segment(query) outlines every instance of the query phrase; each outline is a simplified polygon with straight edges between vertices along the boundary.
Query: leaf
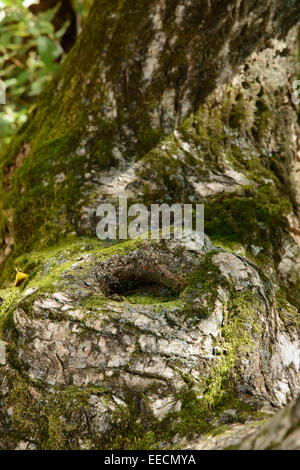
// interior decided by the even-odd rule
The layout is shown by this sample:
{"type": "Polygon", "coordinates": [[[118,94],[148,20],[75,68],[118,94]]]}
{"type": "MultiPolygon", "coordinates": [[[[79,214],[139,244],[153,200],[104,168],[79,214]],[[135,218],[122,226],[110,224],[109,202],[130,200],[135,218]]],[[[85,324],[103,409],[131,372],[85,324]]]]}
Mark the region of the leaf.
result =
{"type": "Polygon", "coordinates": [[[53,72],[56,70],[57,66],[55,63],[56,58],[59,56],[60,52],[55,43],[51,40],[45,36],[40,36],[37,40],[38,52],[41,58],[47,69],[53,72]]]}
{"type": "Polygon", "coordinates": [[[30,276],[26,274],[19,271],[18,272],[18,268],[15,268],[17,273],[16,275],[16,279],[14,285],[14,287],[18,287],[30,276]]]}

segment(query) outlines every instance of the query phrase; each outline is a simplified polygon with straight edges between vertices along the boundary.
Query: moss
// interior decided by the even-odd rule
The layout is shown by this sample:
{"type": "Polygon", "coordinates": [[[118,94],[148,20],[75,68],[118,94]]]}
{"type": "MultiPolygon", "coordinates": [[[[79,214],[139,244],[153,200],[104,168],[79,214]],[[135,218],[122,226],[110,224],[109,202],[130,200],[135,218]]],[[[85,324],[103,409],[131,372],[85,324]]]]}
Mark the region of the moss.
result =
{"type": "Polygon", "coordinates": [[[247,106],[245,102],[239,102],[237,99],[236,102],[232,107],[229,119],[229,123],[230,125],[233,129],[238,128],[244,123],[248,116],[249,111],[249,107],[247,106]]]}
{"type": "Polygon", "coordinates": [[[10,428],[5,437],[7,439],[11,439],[15,444],[21,440],[29,441],[35,444],[37,450],[55,450],[70,449],[75,450],[79,448],[78,440],[80,433],[82,419],[85,419],[85,413],[89,406],[89,397],[91,393],[96,394],[103,395],[102,390],[95,387],[83,389],[72,387],[60,390],[59,389],[53,390],[51,394],[44,386],[24,378],[22,373],[14,371],[10,373],[9,379],[12,385],[11,390],[5,400],[5,406],[11,409],[10,424],[10,428]]]}
{"type": "Polygon", "coordinates": [[[137,158],[141,158],[150,151],[157,146],[162,138],[163,140],[164,134],[161,129],[155,129],[150,126],[143,125],[139,130],[136,147],[137,158]]]}
{"type": "Polygon", "coordinates": [[[103,260],[116,254],[124,255],[144,242],[140,239],[128,240],[116,242],[102,241],[96,238],[79,237],[74,234],[65,235],[64,239],[52,246],[22,254],[17,257],[11,257],[5,265],[0,277],[0,283],[5,287],[12,286],[15,275],[14,267],[17,266],[25,272],[29,274],[28,282],[21,288],[20,293],[24,288],[35,287],[39,287],[41,291],[50,288],[54,281],[59,279],[60,275],[73,265],[76,261],[84,259],[81,257],[88,254],[90,258],[90,263],[103,260]]]}
{"type": "Polygon", "coordinates": [[[94,294],[96,295],[87,296],[89,297],[84,299],[80,302],[80,306],[89,311],[95,309],[97,309],[98,311],[99,307],[100,307],[106,304],[108,299],[107,299],[101,294],[94,294]]]}
{"type": "Polygon", "coordinates": [[[69,449],[75,450],[79,447],[78,440],[78,433],[80,426],[80,419],[82,419],[84,415],[84,411],[88,406],[89,390],[82,390],[70,387],[61,392],[58,391],[48,402],[43,410],[47,418],[44,438],[40,445],[42,450],[69,449]]]}
{"type": "Polygon", "coordinates": [[[289,144],[278,137],[278,154],[270,152],[265,143],[271,132],[280,133],[280,123],[276,114],[270,115],[275,103],[267,101],[271,96],[266,95],[263,106],[259,97],[252,101],[238,89],[224,87],[224,99],[221,104],[213,106],[206,104],[200,106],[197,111],[178,125],[178,134],[169,134],[160,145],[143,157],[139,174],[145,182],[143,200],[149,206],[152,202],[168,201],[186,203],[205,203],[205,231],[215,242],[232,247],[239,244],[245,248],[247,255],[255,259],[260,265],[276,267],[280,258],[280,249],[288,228],[287,216],[292,213],[295,207],[294,197],[286,182],[288,177],[287,170],[289,163],[283,164],[282,156],[289,144]],[[219,193],[215,196],[200,197],[191,185],[191,177],[195,181],[204,182],[210,179],[212,174],[223,174],[229,165],[243,177],[245,182],[235,185],[235,190],[219,193]],[[252,137],[256,130],[259,134],[259,140],[252,137]],[[146,182],[151,178],[151,184],[146,182]]]}
{"type": "Polygon", "coordinates": [[[277,194],[272,186],[266,185],[255,190],[248,187],[244,187],[244,195],[236,194],[218,196],[205,207],[205,228],[206,232],[214,241],[219,239],[231,243],[240,243],[247,248],[251,254],[251,245],[254,243],[260,247],[262,252],[257,258],[269,257],[278,261],[278,247],[281,243],[287,226],[287,220],[285,216],[291,209],[291,203],[277,194]]]}
{"type": "MultiPolygon", "coordinates": [[[[154,35],[151,21],[146,18],[145,11],[153,7],[150,0],[138,3],[113,1],[108,5],[102,0],[94,6],[86,27],[90,34],[83,34],[58,72],[53,83],[46,89],[32,115],[10,147],[0,158],[2,170],[2,182],[13,169],[9,183],[3,184],[0,190],[0,199],[3,203],[0,231],[3,236],[9,224],[9,211],[13,208],[14,258],[24,252],[58,243],[78,226],[81,207],[86,201],[89,183],[82,176],[91,169],[104,170],[116,164],[113,150],[115,146],[120,147],[125,158],[138,158],[143,165],[140,174],[145,180],[143,201],[148,205],[163,200],[189,203],[191,194],[197,202],[207,201],[206,219],[208,232],[214,239],[226,244],[238,243],[246,244],[249,251],[254,238],[259,240],[262,250],[258,258],[266,265],[276,253],[286,226],[286,215],[292,208],[293,201],[285,183],[286,168],[279,154],[270,154],[265,144],[271,128],[280,131],[280,123],[277,114],[271,115],[275,106],[267,89],[264,97],[256,96],[258,87],[250,88],[253,96],[239,87],[224,86],[222,103],[217,105],[205,104],[195,107],[196,111],[178,125],[180,140],[192,145],[192,152],[185,151],[179,139],[172,133],[168,136],[149,124],[149,112],[155,110],[157,93],[162,86],[159,70],[147,97],[141,94],[137,106],[136,85],[142,77],[141,67],[136,63],[130,65],[130,77],[123,66],[132,59],[129,44],[136,45],[135,40],[144,51],[154,35]],[[249,186],[239,186],[236,192],[211,198],[199,198],[189,182],[191,176],[203,181],[213,173],[223,173],[229,164],[248,178],[249,186]],[[119,82],[120,90],[116,92],[113,117],[104,117],[111,105],[110,90],[98,76],[99,61],[104,65],[107,83],[119,82]],[[30,144],[30,152],[19,168],[14,168],[24,144],[30,144]],[[143,45],[136,36],[136,31],[143,31],[143,45]],[[74,75],[74,61],[82,73],[74,75]],[[109,55],[104,47],[109,39],[109,55]],[[63,181],[57,181],[57,176],[65,175],[63,181]],[[247,223],[251,227],[246,234],[247,223]]],[[[180,70],[186,59],[184,51],[191,38],[195,19],[192,12],[187,11],[190,27],[178,32],[175,57],[167,50],[161,67],[171,71],[176,58],[176,66],[170,74],[177,84],[184,80],[180,70]]],[[[162,20],[168,34],[174,26],[167,16],[162,20]]],[[[172,18],[175,6],[169,6],[168,11],[172,18]]],[[[282,144],[282,152],[289,147],[285,140],[282,144]]]]}
{"type": "MultiPolygon", "coordinates": [[[[115,103],[119,118],[104,118],[110,106],[110,89],[103,82],[99,83],[99,74],[98,69],[100,56],[107,73],[107,81],[110,83],[120,75],[120,53],[124,50],[124,61],[126,46],[136,33],[146,9],[151,7],[151,1],[146,1],[141,3],[112,1],[109,5],[103,1],[97,2],[85,27],[88,33],[82,35],[60,68],[54,80],[47,88],[41,96],[38,104],[12,144],[0,157],[1,186],[0,190],[1,210],[4,216],[1,222],[0,233],[4,233],[8,225],[8,212],[13,208],[14,257],[27,250],[37,249],[57,243],[76,227],[80,216],[80,208],[85,201],[89,183],[85,181],[84,174],[93,169],[100,171],[113,166],[116,162],[113,152],[114,146],[118,143],[123,123],[135,130],[137,138],[128,138],[128,144],[135,142],[131,154],[141,155],[155,146],[160,138],[161,131],[150,126],[147,114],[143,107],[131,107],[130,102],[131,90],[128,90],[128,103],[115,103]],[[26,146],[30,152],[21,161],[20,157],[26,146]],[[106,55],[105,44],[110,41],[110,54],[106,55]],[[80,74],[74,74],[74,62],[76,70],[80,69],[80,74]],[[118,30],[115,30],[116,22],[113,15],[117,17],[118,30]],[[127,14],[128,8],[132,10],[132,16],[127,14]]],[[[147,27],[144,31],[145,46],[151,38],[152,29],[147,27]]]]}
{"type": "Polygon", "coordinates": [[[261,302],[250,290],[240,293],[233,293],[226,308],[227,313],[223,323],[222,332],[222,340],[219,345],[222,352],[217,358],[216,365],[208,376],[203,378],[202,384],[190,382],[188,391],[183,392],[180,396],[182,403],[181,411],[168,417],[172,424],[172,432],[181,436],[186,436],[190,433],[197,434],[216,433],[216,418],[226,409],[237,409],[236,422],[242,422],[247,418],[261,418],[262,414],[252,405],[245,402],[240,398],[235,384],[236,374],[238,374],[238,361],[240,357],[251,352],[251,347],[253,343],[253,335],[260,334],[260,328],[256,311],[261,302]]]}
{"type": "Polygon", "coordinates": [[[141,304],[145,305],[158,304],[166,304],[170,305],[170,303],[178,297],[167,288],[161,285],[160,286],[156,285],[149,285],[133,291],[124,293],[124,299],[128,302],[134,304],[141,304]]]}
{"type": "MultiPolygon", "coordinates": [[[[222,285],[229,294],[229,300],[226,306],[221,337],[214,340],[220,351],[214,368],[202,371],[202,381],[196,383],[188,374],[184,378],[187,388],[176,397],[182,404],[181,412],[170,412],[160,423],[151,413],[146,405],[146,411],[140,412],[140,398],[147,404],[147,396],[139,397],[134,394],[128,395],[129,408],[116,410],[116,423],[106,436],[91,436],[89,445],[99,449],[143,449],[174,448],[173,436],[202,435],[212,435],[224,431],[224,426],[217,422],[219,416],[228,408],[237,410],[234,420],[241,423],[248,419],[260,419],[264,416],[255,407],[244,402],[235,385],[239,371],[239,358],[250,354],[254,335],[261,335],[258,314],[262,300],[250,291],[235,292],[232,287],[220,274],[218,269],[212,262],[214,251],[200,256],[200,267],[186,279],[187,287],[179,298],[172,298],[164,292],[161,297],[156,290],[128,293],[125,297],[126,302],[141,303],[157,305],[157,312],[176,308],[181,310],[184,315],[188,314],[188,295],[196,289],[203,296],[209,294],[208,308],[215,303],[217,296],[216,285],[222,285]]],[[[29,383],[20,369],[17,378],[13,378],[14,390],[9,399],[9,405],[14,408],[13,421],[15,439],[26,439],[30,432],[38,448],[45,449],[78,449],[77,439],[79,426],[77,417],[85,409],[90,390],[77,388],[57,389],[50,396],[41,384],[29,383]],[[38,385],[41,395],[38,406],[32,395],[30,387],[38,385]]],[[[66,244],[59,245],[53,250],[48,249],[32,254],[31,258],[22,258],[22,267],[32,267],[32,274],[29,286],[37,285],[36,277],[45,272],[39,284],[39,292],[50,292],[54,288],[53,283],[59,281],[60,275],[78,259],[80,248],[84,254],[89,254],[97,260],[104,259],[116,252],[125,253],[135,248],[141,241],[134,240],[114,246],[110,246],[75,237],[66,244]]],[[[12,311],[22,294],[22,290],[4,290],[5,300],[3,312],[12,311]]],[[[83,299],[82,304],[87,312],[104,307],[107,300],[97,294],[89,298],[83,299]]],[[[30,309],[31,298],[22,303],[22,308],[30,309]]],[[[10,362],[13,363],[13,351],[10,351],[10,362]]],[[[14,366],[18,371],[17,361],[14,366]]],[[[87,264],[94,261],[86,260],[87,264]]]]}
{"type": "Polygon", "coordinates": [[[14,310],[15,310],[18,303],[20,294],[18,288],[12,288],[0,290],[0,330],[1,336],[5,335],[9,332],[15,332],[15,327],[13,317],[14,310]]]}
{"type": "Polygon", "coordinates": [[[250,291],[245,291],[240,293],[232,292],[231,297],[226,308],[226,313],[221,330],[222,340],[219,345],[220,349],[222,353],[219,357],[216,367],[213,369],[206,385],[205,396],[209,405],[216,405],[226,392],[225,384],[229,377],[233,378],[237,372],[235,368],[238,357],[250,355],[255,335],[261,334],[261,327],[258,320],[258,315],[257,311],[261,308],[262,301],[250,291]]]}
{"type": "Polygon", "coordinates": [[[14,429],[12,438],[17,442],[19,440],[23,440],[28,435],[33,435],[37,430],[38,423],[35,410],[32,408],[33,400],[29,388],[19,373],[15,371],[14,376],[9,378],[13,381],[13,386],[7,398],[6,403],[6,407],[13,407],[13,411],[11,417],[11,422],[14,429]]]}
{"type": "Polygon", "coordinates": [[[300,321],[300,315],[299,308],[297,308],[293,305],[294,303],[292,298],[292,303],[289,302],[290,297],[289,290],[282,288],[276,292],[276,303],[278,312],[281,319],[285,325],[289,327],[293,326],[299,329],[300,321]]]}
{"type": "Polygon", "coordinates": [[[236,394],[228,388],[226,394],[219,400],[218,404],[208,407],[205,400],[201,400],[192,392],[186,393],[183,398],[182,405],[182,409],[179,415],[180,419],[174,427],[172,431],[181,437],[192,436],[215,436],[222,433],[226,429],[226,425],[224,426],[218,421],[223,412],[229,409],[233,409],[236,413],[232,419],[233,422],[242,423],[248,420],[260,420],[264,418],[265,414],[259,411],[255,405],[249,404],[239,399],[236,394]]]}
{"type": "MultiPolygon", "coordinates": [[[[223,340],[220,344],[221,353],[215,366],[208,375],[204,372],[202,383],[196,383],[188,376],[184,379],[188,387],[180,392],[176,398],[181,401],[181,412],[170,412],[161,422],[146,413],[141,415],[138,405],[139,401],[130,403],[129,410],[119,417],[118,425],[112,432],[108,441],[102,442],[102,448],[113,449],[143,449],[174,448],[174,436],[186,437],[199,436],[209,436],[221,433],[227,428],[218,421],[222,413],[230,408],[236,411],[232,421],[242,423],[248,420],[263,420],[266,416],[255,405],[243,400],[236,387],[239,358],[251,353],[251,349],[253,342],[253,335],[261,333],[257,312],[261,305],[261,300],[248,290],[240,293],[232,293],[226,309],[226,314],[222,331],[223,340]]],[[[143,396],[144,409],[147,402],[147,397],[143,396]]],[[[195,277],[192,282],[197,282],[195,277]]]]}
{"type": "Polygon", "coordinates": [[[116,164],[116,160],[113,154],[113,144],[114,138],[116,131],[116,123],[110,122],[105,120],[98,117],[96,120],[95,124],[97,127],[97,134],[102,137],[98,139],[96,137],[89,141],[87,150],[89,153],[89,164],[91,165],[94,163],[99,170],[103,170],[115,165],[116,164]]]}
{"type": "Polygon", "coordinates": [[[212,258],[217,251],[212,250],[201,258],[200,266],[186,279],[187,286],[181,294],[180,298],[185,301],[185,315],[191,317],[197,322],[201,319],[209,317],[215,307],[215,303],[218,297],[218,286],[223,285],[228,286],[228,282],[221,275],[217,266],[212,262],[212,258]],[[195,298],[201,299],[201,302],[195,303],[195,298]]]}
{"type": "Polygon", "coordinates": [[[145,411],[145,416],[141,417],[139,410],[138,403],[141,398],[138,393],[136,397],[132,396],[127,398],[127,408],[119,410],[115,415],[115,422],[109,436],[96,444],[97,448],[103,450],[151,450],[157,448],[159,440],[159,436],[157,433],[159,426],[158,421],[148,415],[147,411],[145,411]]]}
{"type": "Polygon", "coordinates": [[[220,434],[226,430],[227,426],[218,421],[223,412],[229,409],[234,409],[236,412],[233,419],[234,423],[243,423],[248,420],[262,423],[266,416],[264,412],[260,411],[255,405],[249,404],[239,399],[236,394],[228,386],[228,391],[216,405],[208,407],[206,400],[199,400],[193,391],[185,391],[180,398],[182,403],[182,407],[180,412],[171,412],[161,421],[146,416],[142,417],[138,411],[138,408],[132,405],[129,410],[120,414],[119,417],[118,426],[112,429],[109,439],[102,441],[101,446],[96,448],[115,450],[139,450],[176,449],[177,445],[174,442],[174,437],[184,438],[188,437],[190,439],[201,436],[203,438],[220,434]]]}

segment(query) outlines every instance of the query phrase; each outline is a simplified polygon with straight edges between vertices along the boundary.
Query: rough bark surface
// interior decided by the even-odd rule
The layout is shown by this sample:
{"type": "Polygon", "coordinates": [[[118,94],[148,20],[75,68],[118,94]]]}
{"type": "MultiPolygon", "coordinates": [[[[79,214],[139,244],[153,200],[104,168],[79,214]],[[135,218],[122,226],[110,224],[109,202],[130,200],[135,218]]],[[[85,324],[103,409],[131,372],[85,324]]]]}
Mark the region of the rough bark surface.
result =
{"type": "MultiPolygon", "coordinates": [[[[231,402],[236,406],[235,415],[237,422],[245,413],[249,420],[263,418],[265,412],[284,404],[299,391],[299,332],[295,319],[285,310],[278,310],[273,290],[258,268],[246,259],[213,246],[207,238],[201,251],[190,250],[191,241],[187,239],[180,242],[176,240],[138,242],[126,248],[124,254],[105,255],[105,249],[74,258],[67,269],[63,264],[59,277],[54,281],[50,278],[42,290],[35,286],[26,290],[8,306],[14,322],[15,336],[11,336],[8,349],[8,364],[1,369],[2,413],[1,443],[3,448],[18,447],[30,444],[30,448],[46,448],[56,441],[62,446],[80,448],[106,446],[116,424],[124,429],[122,439],[126,442],[127,419],[133,419],[130,408],[133,402],[135,419],[146,429],[156,428],[158,436],[167,425],[169,440],[189,429],[195,434],[205,415],[207,429],[214,428],[214,421],[231,402]],[[27,400],[17,394],[19,385],[13,364],[18,364],[18,380],[30,382],[27,400]],[[50,415],[55,423],[55,431],[48,425],[44,443],[40,432],[50,415]],[[55,402],[50,393],[64,397],[68,411],[55,402]],[[187,428],[178,425],[183,414],[187,428]],[[24,413],[30,427],[23,427],[24,413]],[[75,392],[74,404],[67,396],[75,392]],[[75,420],[70,431],[69,415],[75,420]],[[84,397],[76,397],[80,390],[84,397]],[[22,436],[17,439],[18,429],[22,436]],[[195,416],[199,423],[193,424],[195,416]]],[[[155,445],[164,446],[158,439],[155,445]]],[[[42,264],[39,273],[46,269],[42,264]]]]}
{"type": "Polygon", "coordinates": [[[227,423],[227,429],[223,429],[216,435],[210,435],[196,439],[191,442],[181,441],[181,445],[185,448],[192,450],[257,450],[300,450],[299,403],[299,398],[285,409],[279,411],[272,419],[266,419],[266,423],[263,425],[258,421],[254,421],[243,424],[239,423],[234,423],[235,419],[236,410],[232,409],[225,412],[220,416],[219,421],[221,424],[227,423]]]}
{"type": "Polygon", "coordinates": [[[251,437],[246,439],[237,447],[243,450],[300,450],[300,400],[298,397],[298,400],[285,409],[277,413],[275,417],[251,437]]]}
{"type": "Polygon", "coordinates": [[[296,108],[291,99],[291,83],[297,78],[300,10],[298,0],[236,1],[103,1],[96,1],[81,35],[27,123],[1,158],[1,288],[0,444],[2,448],[166,448],[171,447],[224,448],[237,443],[234,434],[254,432],[258,423],[297,396],[299,389],[299,353],[300,231],[299,130],[296,108]],[[102,243],[95,237],[96,209],[101,202],[116,202],[121,193],[136,203],[205,203],[205,231],[209,235],[202,250],[194,250],[197,240],[133,241],[122,243],[102,243]],[[14,265],[30,275],[25,287],[10,289],[14,265]]]}

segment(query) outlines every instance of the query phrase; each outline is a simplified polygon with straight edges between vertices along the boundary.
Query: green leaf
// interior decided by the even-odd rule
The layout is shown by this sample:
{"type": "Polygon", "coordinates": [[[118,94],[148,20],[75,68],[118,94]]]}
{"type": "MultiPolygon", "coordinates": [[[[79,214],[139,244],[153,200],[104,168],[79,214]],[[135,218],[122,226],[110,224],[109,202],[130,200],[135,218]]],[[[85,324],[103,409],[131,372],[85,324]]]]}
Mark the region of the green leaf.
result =
{"type": "Polygon", "coordinates": [[[60,54],[60,52],[58,48],[54,42],[48,38],[44,36],[40,36],[37,40],[38,52],[41,58],[47,69],[53,72],[56,70],[57,66],[55,63],[55,61],[60,54]]]}

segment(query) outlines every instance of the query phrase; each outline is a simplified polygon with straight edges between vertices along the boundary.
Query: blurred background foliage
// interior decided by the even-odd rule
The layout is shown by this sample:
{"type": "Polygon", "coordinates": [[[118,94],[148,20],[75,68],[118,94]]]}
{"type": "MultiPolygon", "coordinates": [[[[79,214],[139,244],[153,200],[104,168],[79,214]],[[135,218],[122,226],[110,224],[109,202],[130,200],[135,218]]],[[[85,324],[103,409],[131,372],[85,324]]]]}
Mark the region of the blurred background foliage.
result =
{"type": "Polygon", "coordinates": [[[19,126],[26,121],[28,113],[46,83],[51,80],[61,62],[74,43],[88,13],[93,0],[0,0],[0,80],[4,83],[6,90],[6,105],[0,105],[0,149],[8,143],[19,126]]]}

